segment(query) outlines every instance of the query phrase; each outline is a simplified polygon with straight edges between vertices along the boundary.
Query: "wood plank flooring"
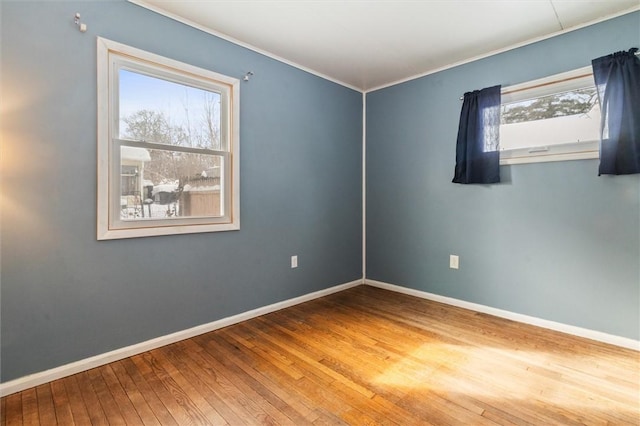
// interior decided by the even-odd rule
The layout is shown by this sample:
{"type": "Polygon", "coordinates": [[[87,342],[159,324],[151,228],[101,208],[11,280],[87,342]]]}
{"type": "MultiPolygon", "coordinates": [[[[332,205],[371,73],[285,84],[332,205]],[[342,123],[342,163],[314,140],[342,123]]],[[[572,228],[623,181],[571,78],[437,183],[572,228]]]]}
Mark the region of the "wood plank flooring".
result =
{"type": "Polygon", "coordinates": [[[348,290],[286,309],[1,398],[1,425],[251,425],[258,424],[277,425],[494,425],[640,425],[640,353],[363,285],[348,290]]]}

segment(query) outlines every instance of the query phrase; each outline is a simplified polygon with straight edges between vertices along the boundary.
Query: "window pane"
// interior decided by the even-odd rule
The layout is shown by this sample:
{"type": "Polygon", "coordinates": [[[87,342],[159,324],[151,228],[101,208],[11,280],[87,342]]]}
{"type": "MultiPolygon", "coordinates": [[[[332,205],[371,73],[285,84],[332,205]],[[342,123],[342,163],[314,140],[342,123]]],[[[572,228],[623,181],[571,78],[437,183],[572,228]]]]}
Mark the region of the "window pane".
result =
{"type": "Polygon", "coordinates": [[[589,87],[540,97],[533,99],[508,103],[502,105],[501,118],[501,124],[505,124],[548,119],[558,117],[588,113],[597,103],[597,92],[595,87],[589,87]]]}
{"type": "Polygon", "coordinates": [[[121,157],[120,217],[123,221],[164,219],[194,217],[221,217],[224,213],[224,177],[223,168],[224,160],[222,156],[179,152],[168,150],[148,149],[136,147],[121,146],[121,157]]]}
{"type": "Polygon", "coordinates": [[[570,143],[595,141],[599,139],[600,111],[595,87],[591,87],[554,94],[533,99],[502,104],[500,135],[500,141],[501,149],[512,149],[547,146],[570,143]]]}
{"type": "Polygon", "coordinates": [[[199,148],[219,150],[227,148],[221,146],[221,117],[220,113],[221,99],[220,93],[201,89],[149,76],[120,68],[119,73],[119,138],[199,148]]]}

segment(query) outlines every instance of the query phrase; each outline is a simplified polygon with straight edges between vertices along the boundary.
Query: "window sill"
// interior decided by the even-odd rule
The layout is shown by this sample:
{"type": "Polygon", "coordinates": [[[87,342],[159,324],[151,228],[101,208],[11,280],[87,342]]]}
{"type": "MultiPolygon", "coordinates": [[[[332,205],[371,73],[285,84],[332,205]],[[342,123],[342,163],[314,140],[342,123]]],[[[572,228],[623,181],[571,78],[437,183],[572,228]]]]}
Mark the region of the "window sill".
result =
{"type": "Polygon", "coordinates": [[[500,165],[506,165],[562,161],[580,160],[589,159],[599,159],[599,145],[597,141],[585,142],[559,145],[551,147],[530,148],[506,150],[500,152],[500,165]]]}
{"type": "Polygon", "coordinates": [[[193,233],[214,232],[240,230],[239,220],[234,221],[236,222],[219,224],[188,225],[138,228],[116,229],[109,229],[104,225],[98,229],[98,233],[97,240],[104,240],[146,237],[169,235],[189,234],[193,233]]]}

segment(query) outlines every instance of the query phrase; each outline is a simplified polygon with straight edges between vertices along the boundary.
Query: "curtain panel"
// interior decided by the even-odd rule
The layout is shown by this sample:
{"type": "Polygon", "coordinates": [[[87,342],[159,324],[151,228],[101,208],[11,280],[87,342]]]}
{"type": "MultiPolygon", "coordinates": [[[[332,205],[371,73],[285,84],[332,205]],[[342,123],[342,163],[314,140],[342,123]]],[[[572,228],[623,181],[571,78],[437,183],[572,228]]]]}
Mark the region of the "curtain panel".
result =
{"type": "Polygon", "coordinates": [[[500,182],[499,163],[499,134],[500,120],[501,86],[499,85],[479,90],[465,93],[460,118],[456,150],[456,163],[453,182],[464,184],[487,184],[500,182]]]}
{"type": "Polygon", "coordinates": [[[599,175],[605,174],[618,175],[640,173],[640,60],[635,54],[638,49],[634,48],[627,51],[621,51],[592,60],[593,73],[601,109],[601,127],[600,158],[599,175]]]}

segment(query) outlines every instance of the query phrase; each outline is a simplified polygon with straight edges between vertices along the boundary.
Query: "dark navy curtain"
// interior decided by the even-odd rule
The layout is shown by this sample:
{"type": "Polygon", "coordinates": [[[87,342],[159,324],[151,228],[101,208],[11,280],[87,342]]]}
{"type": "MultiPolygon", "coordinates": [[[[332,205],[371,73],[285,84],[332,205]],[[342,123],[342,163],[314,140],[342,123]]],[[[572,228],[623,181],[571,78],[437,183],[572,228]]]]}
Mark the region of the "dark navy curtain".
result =
{"type": "Polygon", "coordinates": [[[592,60],[594,78],[598,93],[602,116],[601,123],[601,134],[599,175],[606,174],[618,175],[640,173],[640,60],[634,53],[639,49],[633,48],[626,52],[623,51],[592,60]]]}
{"type": "Polygon", "coordinates": [[[499,142],[500,108],[501,98],[500,94],[501,86],[492,87],[465,93],[461,113],[457,140],[455,172],[453,182],[464,184],[487,184],[500,182],[499,165],[499,142]]]}

